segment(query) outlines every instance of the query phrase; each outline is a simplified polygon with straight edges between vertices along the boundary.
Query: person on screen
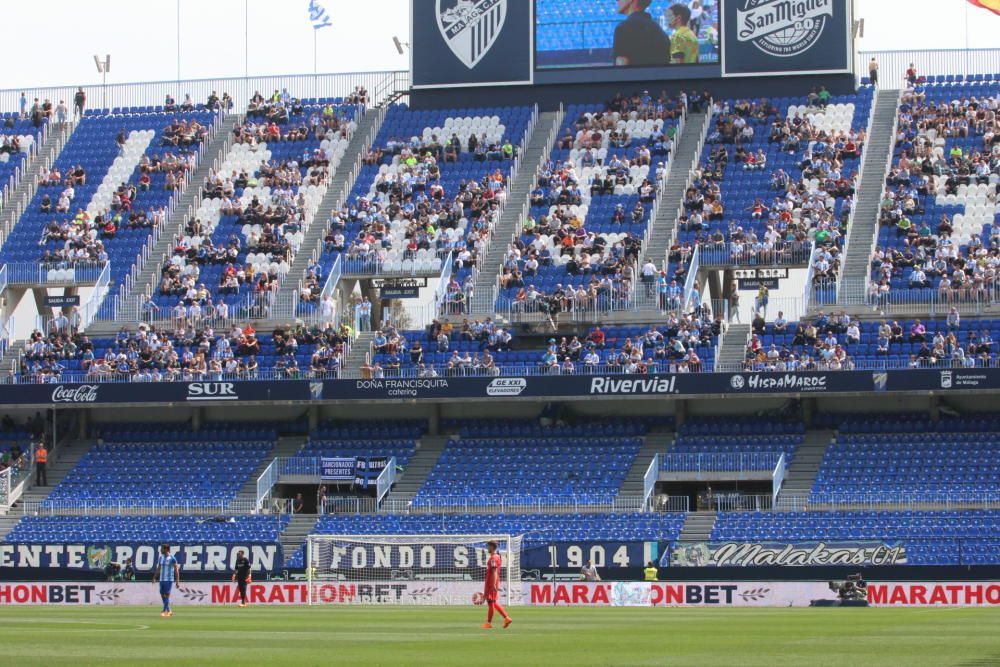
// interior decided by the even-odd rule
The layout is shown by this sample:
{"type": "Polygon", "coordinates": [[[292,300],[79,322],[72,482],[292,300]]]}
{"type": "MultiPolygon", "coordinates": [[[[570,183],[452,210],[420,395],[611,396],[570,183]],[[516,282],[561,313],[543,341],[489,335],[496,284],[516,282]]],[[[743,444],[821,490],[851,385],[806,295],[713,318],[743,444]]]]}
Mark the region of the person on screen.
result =
{"type": "Polygon", "coordinates": [[[671,43],[667,36],[646,10],[651,5],[651,0],[618,0],[618,13],[627,16],[615,29],[614,42],[614,65],[619,66],[650,66],[665,65],[671,63],[671,43]]]}
{"type": "Polygon", "coordinates": [[[690,27],[691,19],[691,9],[684,4],[676,3],[667,10],[667,20],[669,27],[675,31],[670,39],[670,62],[678,64],[694,64],[698,63],[699,45],[697,36],[690,27]]]}

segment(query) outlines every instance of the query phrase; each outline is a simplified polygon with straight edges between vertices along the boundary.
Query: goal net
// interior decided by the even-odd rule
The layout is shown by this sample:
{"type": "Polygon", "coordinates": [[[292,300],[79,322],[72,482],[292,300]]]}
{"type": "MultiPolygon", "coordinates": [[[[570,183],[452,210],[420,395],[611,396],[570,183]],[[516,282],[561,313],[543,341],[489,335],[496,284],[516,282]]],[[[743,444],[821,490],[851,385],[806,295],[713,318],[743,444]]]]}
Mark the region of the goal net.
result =
{"type": "Polygon", "coordinates": [[[305,558],[310,604],[422,604],[437,605],[482,604],[487,557],[487,542],[495,541],[502,559],[501,584],[498,600],[503,604],[518,603],[521,596],[521,537],[504,535],[309,535],[305,544],[305,558]]]}

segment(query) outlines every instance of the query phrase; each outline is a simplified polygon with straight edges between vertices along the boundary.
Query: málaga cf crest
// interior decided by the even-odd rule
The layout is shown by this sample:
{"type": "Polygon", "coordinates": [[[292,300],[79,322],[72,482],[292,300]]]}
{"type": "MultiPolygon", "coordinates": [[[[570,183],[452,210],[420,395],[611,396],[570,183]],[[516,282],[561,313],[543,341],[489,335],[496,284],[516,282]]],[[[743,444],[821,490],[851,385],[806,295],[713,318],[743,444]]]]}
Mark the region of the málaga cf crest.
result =
{"type": "Polygon", "coordinates": [[[496,42],[505,20],[508,0],[437,0],[438,26],[445,41],[458,59],[470,69],[474,68],[489,51],[496,42]]]}

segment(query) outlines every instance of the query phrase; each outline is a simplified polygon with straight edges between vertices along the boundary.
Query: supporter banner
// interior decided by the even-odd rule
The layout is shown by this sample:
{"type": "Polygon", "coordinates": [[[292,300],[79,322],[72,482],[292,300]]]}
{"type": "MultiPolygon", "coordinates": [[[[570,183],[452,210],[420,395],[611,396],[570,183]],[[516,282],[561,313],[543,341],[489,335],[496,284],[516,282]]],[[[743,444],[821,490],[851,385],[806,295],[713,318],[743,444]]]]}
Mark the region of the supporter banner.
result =
{"type": "Polygon", "coordinates": [[[604,575],[610,578],[615,576],[608,571],[618,568],[642,568],[650,561],[659,562],[659,553],[668,553],[666,543],[634,541],[635,542],[561,542],[545,545],[523,547],[520,562],[521,570],[537,570],[541,572],[551,568],[569,569],[582,568],[588,561],[604,575]]]}
{"type": "Polygon", "coordinates": [[[662,554],[660,566],[691,567],[817,566],[886,566],[907,564],[906,548],[898,544],[891,545],[880,542],[841,541],[837,542],[804,542],[791,544],[767,542],[759,543],[729,542],[676,543],[670,551],[662,554]]]}
{"type": "MultiPolygon", "coordinates": [[[[834,597],[826,582],[756,581],[752,582],[598,582],[555,583],[525,582],[512,592],[511,599],[515,604],[539,605],[680,607],[684,606],[805,607],[815,600],[830,600],[834,597]]],[[[482,583],[470,581],[437,582],[417,581],[360,581],[356,582],[319,582],[313,584],[313,604],[332,604],[482,605],[482,583]]],[[[159,588],[148,582],[80,582],[60,583],[27,582],[23,583],[0,583],[0,605],[160,605],[159,588]]],[[[874,606],[1000,606],[1000,584],[993,582],[891,582],[868,584],[868,602],[874,606]]],[[[176,610],[188,605],[231,605],[239,601],[235,585],[227,581],[187,583],[183,580],[176,585],[171,599],[176,610]]],[[[302,582],[262,582],[249,585],[248,592],[251,604],[300,605],[309,603],[309,584],[302,582]]]]}
{"type": "Polygon", "coordinates": [[[320,380],[164,382],[154,383],[0,384],[0,405],[83,407],[116,404],[157,404],[255,402],[359,401],[501,399],[606,398],[677,398],[724,395],[729,396],[832,394],[879,392],[911,392],[1000,391],[1000,369],[970,369],[756,373],[714,373],[639,375],[549,375],[514,377],[463,377],[320,380]]]}
{"type": "Polygon", "coordinates": [[[377,484],[378,477],[388,464],[389,457],[357,457],[354,472],[354,484],[362,489],[374,489],[377,484]]]}
{"type": "Polygon", "coordinates": [[[526,0],[411,0],[411,29],[410,50],[413,87],[450,87],[507,84],[531,84],[533,71],[533,2],[526,0]]]}
{"type": "Polygon", "coordinates": [[[354,479],[356,463],[355,457],[323,457],[321,460],[321,477],[323,480],[340,481],[350,481],[354,479]]]}
{"type": "Polygon", "coordinates": [[[850,0],[723,0],[722,9],[722,76],[784,75],[850,72],[852,63],[851,6],[850,0]]]}
{"type": "MultiPolygon", "coordinates": [[[[130,558],[137,573],[151,573],[156,565],[160,544],[132,543],[5,543],[0,545],[0,568],[76,569],[81,570],[102,571],[111,562],[122,564],[130,558]]],[[[255,572],[280,571],[284,564],[281,545],[276,543],[249,543],[245,544],[227,543],[171,545],[171,551],[176,557],[183,572],[208,572],[231,573],[235,564],[237,551],[245,551],[255,572]]]]}

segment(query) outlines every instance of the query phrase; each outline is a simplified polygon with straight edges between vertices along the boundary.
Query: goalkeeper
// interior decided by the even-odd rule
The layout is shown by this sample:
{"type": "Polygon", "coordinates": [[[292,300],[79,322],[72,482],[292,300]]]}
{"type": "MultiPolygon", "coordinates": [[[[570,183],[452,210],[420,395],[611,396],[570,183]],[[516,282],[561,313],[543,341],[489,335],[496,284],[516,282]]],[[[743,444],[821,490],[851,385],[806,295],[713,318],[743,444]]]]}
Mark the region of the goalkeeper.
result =
{"type": "Polygon", "coordinates": [[[488,615],[487,622],[482,625],[483,628],[488,629],[492,628],[492,619],[496,611],[504,618],[503,628],[507,628],[513,622],[502,606],[498,603],[498,599],[501,577],[502,560],[500,555],[497,551],[497,542],[490,540],[487,544],[487,550],[489,554],[486,565],[486,572],[484,586],[484,599],[488,606],[488,615]]]}
{"type": "Polygon", "coordinates": [[[251,566],[249,559],[245,557],[245,552],[241,550],[237,553],[234,571],[232,575],[232,581],[236,582],[241,601],[238,607],[246,607],[248,604],[247,591],[247,584],[252,583],[251,566]]]}

